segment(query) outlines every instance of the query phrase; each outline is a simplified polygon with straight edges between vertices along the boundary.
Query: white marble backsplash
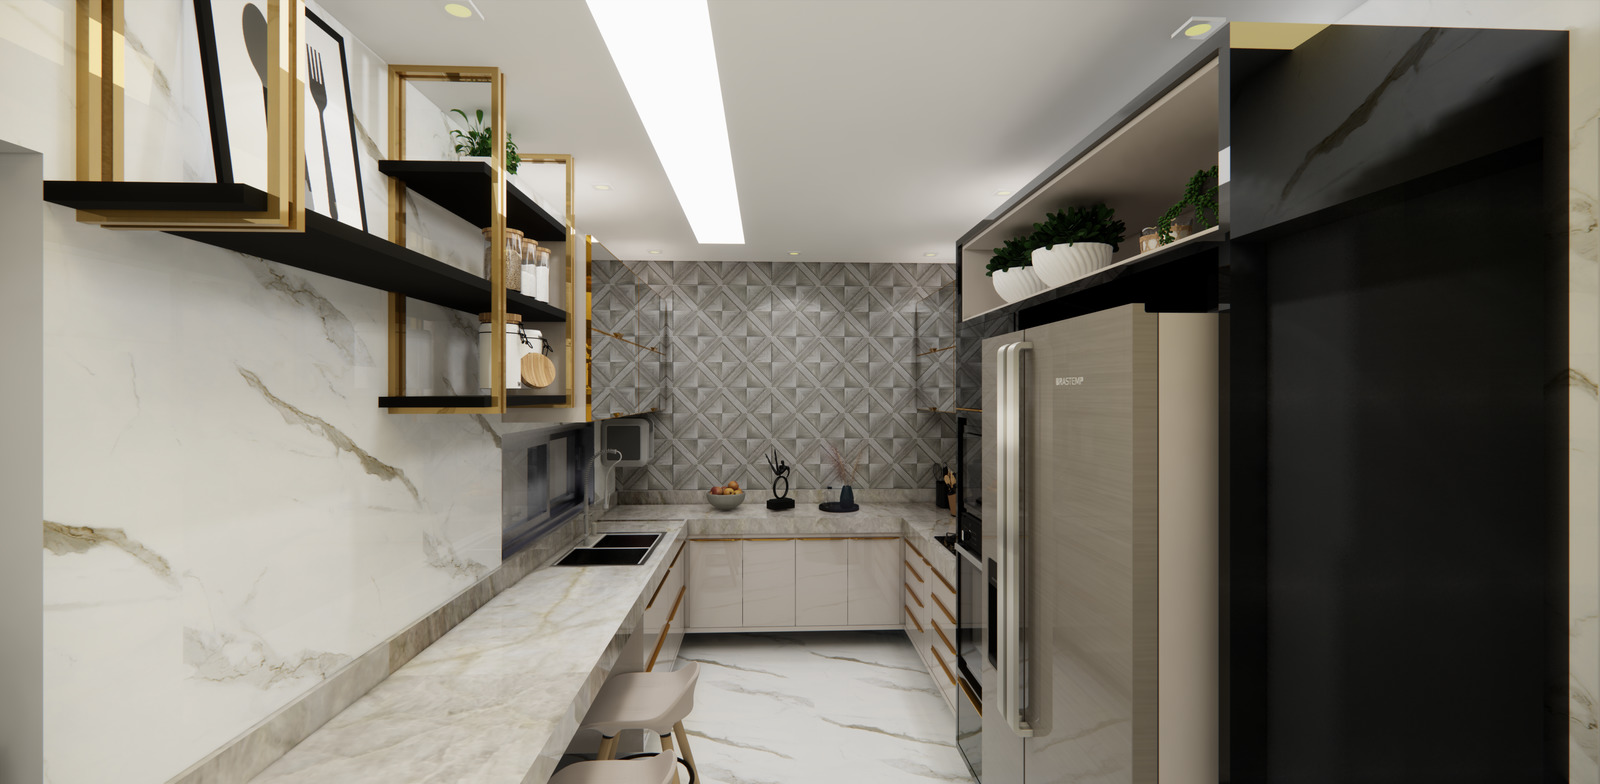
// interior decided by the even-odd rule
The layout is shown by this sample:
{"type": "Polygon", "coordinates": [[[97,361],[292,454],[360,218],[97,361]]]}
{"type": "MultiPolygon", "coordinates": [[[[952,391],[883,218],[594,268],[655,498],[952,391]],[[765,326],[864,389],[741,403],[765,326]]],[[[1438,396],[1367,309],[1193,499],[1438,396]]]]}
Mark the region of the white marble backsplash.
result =
{"type": "MultiPolygon", "coordinates": [[[[493,575],[500,561],[501,433],[529,427],[503,424],[499,417],[390,415],[376,406],[387,386],[385,293],[156,232],[114,232],[79,223],[68,208],[45,207],[44,516],[42,532],[46,780],[54,784],[167,781],[291,707],[330,689],[329,677],[387,664],[393,638],[493,575]]],[[[186,80],[188,0],[149,0],[128,6],[127,179],[209,180],[210,140],[186,80]]],[[[45,178],[73,178],[74,4],[68,0],[0,0],[0,63],[17,75],[0,94],[0,138],[44,153],[45,178]]],[[[415,392],[463,391],[476,386],[476,319],[412,301],[408,387],[415,392]]],[[[369,231],[386,234],[386,179],[376,168],[386,130],[386,64],[345,30],[369,231]]],[[[411,228],[465,269],[483,252],[475,230],[433,215],[411,228]]],[[[414,157],[427,157],[445,133],[433,127],[412,138],[414,157]]]]}

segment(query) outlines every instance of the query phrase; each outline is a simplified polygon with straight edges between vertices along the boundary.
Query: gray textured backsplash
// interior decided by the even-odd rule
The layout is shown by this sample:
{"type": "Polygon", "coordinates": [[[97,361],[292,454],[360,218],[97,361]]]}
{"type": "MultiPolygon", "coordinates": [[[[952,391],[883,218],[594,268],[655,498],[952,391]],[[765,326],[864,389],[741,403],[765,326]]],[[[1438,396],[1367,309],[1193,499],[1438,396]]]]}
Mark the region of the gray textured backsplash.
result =
{"type": "MultiPolygon", "coordinates": [[[[878,489],[931,490],[938,467],[955,461],[955,423],[946,415],[917,412],[917,303],[953,280],[952,265],[789,262],[595,262],[594,328],[621,331],[608,325],[640,323],[632,309],[657,306],[666,299],[664,412],[653,415],[652,460],[647,467],[617,471],[620,503],[636,503],[639,491],[704,490],[733,479],[753,490],[768,488],[772,478],[764,459],[775,447],[791,467],[792,488],[812,490],[840,484],[827,468],[820,446],[830,440],[848,452],[866,446],[855,486],[878,489]],[[634,276],[650,291],[641,299],[634,276]]],[[[596,367],[595,412],[601,412],[605,369],[596,367]]]]}

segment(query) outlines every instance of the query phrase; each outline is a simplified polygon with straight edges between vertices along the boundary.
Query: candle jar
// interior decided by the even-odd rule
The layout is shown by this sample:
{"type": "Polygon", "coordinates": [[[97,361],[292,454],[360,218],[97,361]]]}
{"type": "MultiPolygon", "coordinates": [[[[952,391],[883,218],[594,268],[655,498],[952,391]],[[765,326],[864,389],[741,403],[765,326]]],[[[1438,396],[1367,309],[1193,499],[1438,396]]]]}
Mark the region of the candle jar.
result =
{"type": "MultiPolygon", "coordinates": [[[[523,232],[507,228],[506,233],[506,270],[505,287],[511,289],[521,289],[521,268],[524,260],[523,243],[523,232]]],[[[492,229],[486,228],[481,231],[485,239],[484,248],[484,278],[492,279],[493,267],[492,229]]]]}

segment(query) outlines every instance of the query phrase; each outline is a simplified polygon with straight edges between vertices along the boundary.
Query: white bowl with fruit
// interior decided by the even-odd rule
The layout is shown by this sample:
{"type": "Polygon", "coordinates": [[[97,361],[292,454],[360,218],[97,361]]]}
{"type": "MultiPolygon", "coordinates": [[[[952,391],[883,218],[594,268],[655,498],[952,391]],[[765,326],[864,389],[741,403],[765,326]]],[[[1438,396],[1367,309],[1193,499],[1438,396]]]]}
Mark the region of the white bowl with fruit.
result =
{"type": "Polygon", "coordinates": [[[730,481],[726,485],[715,487],[708,491],[707,498],[711,505],[718,510],[729,511],[739,506],[744,499],[744,492],[737,481],[730,481]]]}

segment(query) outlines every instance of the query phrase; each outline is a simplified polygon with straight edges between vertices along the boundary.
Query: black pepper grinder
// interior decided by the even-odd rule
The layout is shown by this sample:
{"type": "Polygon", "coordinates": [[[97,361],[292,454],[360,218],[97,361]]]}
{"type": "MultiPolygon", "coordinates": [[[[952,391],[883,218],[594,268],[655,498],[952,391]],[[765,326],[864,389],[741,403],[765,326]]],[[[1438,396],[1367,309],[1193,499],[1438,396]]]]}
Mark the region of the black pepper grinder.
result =
{"type": "Polygon", "coordinates": [[[945,484],[943,477],[949,473],[948,465],[944,465],[935,478],[935,498],[936,508],[943,509],[948,509],[948,489],[945,484]]]}

